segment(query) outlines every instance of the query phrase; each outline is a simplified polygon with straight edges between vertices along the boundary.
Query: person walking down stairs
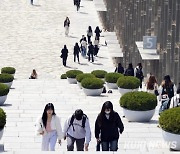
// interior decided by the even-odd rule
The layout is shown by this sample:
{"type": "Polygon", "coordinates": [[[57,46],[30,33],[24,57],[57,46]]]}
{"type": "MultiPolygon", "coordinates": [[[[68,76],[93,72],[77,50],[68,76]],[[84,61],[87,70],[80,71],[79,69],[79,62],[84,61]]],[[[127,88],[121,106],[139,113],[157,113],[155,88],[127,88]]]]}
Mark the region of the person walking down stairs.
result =
{"type": "Polygon", "coordinates": [[[64,47],[61,51],[61,56],[60,56],[62,59],[63,65],[66,66],[66,63],[68,55],[68,50],[65,44],[64,47]]]}
{"type": "Polygon", "coordinates": [[[69,33],[70,21],[68,17],[67,16],[64,22],[65,34],[65,36],[68,36],[69,33]]]}

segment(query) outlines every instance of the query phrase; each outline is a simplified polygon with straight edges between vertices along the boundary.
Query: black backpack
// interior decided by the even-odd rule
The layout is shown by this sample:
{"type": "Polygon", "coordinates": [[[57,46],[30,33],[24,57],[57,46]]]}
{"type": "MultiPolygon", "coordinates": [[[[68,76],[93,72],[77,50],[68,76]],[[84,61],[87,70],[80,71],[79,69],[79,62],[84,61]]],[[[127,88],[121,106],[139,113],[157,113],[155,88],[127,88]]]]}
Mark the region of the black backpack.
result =
{"type": "Polygon", "coordinates": [[[125,76],[133,76],[133,74],[132,69],[128,68],[125,72],[125,76]]]}
{"type": "Polygon", "coordinates": [[[174,84],[170,85],[172,86],[163,86],[162,93],[162,95],[167,94],[169,98],[172,98],[174,95],[174,84]]]}
{"type": "MultiPolygon", "coordinates": [[[[84,128],[85,128],[86,118],[87,120],[87,115],[83,114],[82,119],[82,123],[81,127],[84,128]]],[[[69,129],[72,124],[73,130],[74,132],[75,130],[73,124],[75,118],[75,114],[73,114],[70,121],[69,127],[69,129]]]]}
{"type": "Polygon", "coordinates": [[[144,78],[143,73],[141,68],[136,68],[137,72],[136,70],[136,77],[139,78],[143,78],[143,76],[144,78]]]}

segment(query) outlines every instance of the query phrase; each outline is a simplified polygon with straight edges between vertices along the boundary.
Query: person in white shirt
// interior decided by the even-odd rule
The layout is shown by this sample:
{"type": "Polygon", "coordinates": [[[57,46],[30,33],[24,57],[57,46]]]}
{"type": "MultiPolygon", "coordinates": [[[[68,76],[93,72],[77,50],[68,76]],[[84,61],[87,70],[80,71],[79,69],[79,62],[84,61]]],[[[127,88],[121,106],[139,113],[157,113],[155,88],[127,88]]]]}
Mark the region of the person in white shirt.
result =
{"type": "Polygon", "coordinates": [[[54,106],[52,103],[47,103],[49,104],[46,104],[42,117],[37,120],[36,125],[36,129],[37,135],[42,135],[42,146],[41,150],[44,151],[55,151],[55,145],[58,137],[58,143],[61,144],[61,140],[63,137],[62,127],[61,126],[60,119],[57,115],[56,117],[54,106]]]}
{"type": "Polygon", "coordinates": [[[81,42],[82,50],[82,52],[81,53],[83,57],[86,57],[87,51],[87,41],[85,36],[81,42]]]}
{"type": "Polygon", "coordinates": [[[86,152],[87,151],[88,151],[89,142],[91,141],[91,133],[89,121],[87,117],[83,112],[81,109],[77,109],[73,115],[67,119],[64,125],[64,131],[63,129],[64,135],[64,139],[67,139],[67,150],[69,151],[73,151],[74,149],[74,143],[76,142],[77,151],[84,151],[84,147],[86,152]]]}
{"type": "Polygon", "coordinates": [[[179,107],[180,107],[180,82],[177,89],[177,92],[175,96],[173,97],[172,97],[170,105],[170,108],[179,107]]]}

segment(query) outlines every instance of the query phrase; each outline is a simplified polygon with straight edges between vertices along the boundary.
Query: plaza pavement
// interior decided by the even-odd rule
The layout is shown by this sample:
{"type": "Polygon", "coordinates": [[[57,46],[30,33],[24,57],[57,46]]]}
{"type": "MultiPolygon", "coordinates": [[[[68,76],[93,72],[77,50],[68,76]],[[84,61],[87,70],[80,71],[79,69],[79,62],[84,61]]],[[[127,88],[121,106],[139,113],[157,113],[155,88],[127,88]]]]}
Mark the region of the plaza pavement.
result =
{"type": "MultiPolygon", "coordinates": [[[[87,28],[90,24],[94,30],[97,25],[102,27],[94,6],[93,1],[82,0],[82,5],[78,13],[74,7],[72,0],[43,0],[35,1],[36,6],[31,6],[27,0],[0,0],[0,68],[6,66],[14,66],[17,70],[14,82],[4,106],[1,106],[7,114],[7,123],[5,128],[3,137],[0,142],[2,144],[4,144],[5,153],[16,154],[24,153],[29,154],[40,154],[46,152],[40,152],[41,141],[41,137],[35,135],[34,128],[34,124],[36,120],[42,113],[46,103],[51,102],[55,105],[57,115],[61,117],[61,122],[63,127],[65,119],[73,113],[77,108],[81,108],[89,116],[92,133],[92,140],[90,143],[89,154],[94,154],[96,142],[94,135],[94,123],[97,116],[101,109],[102,105],[105,101],[110,100],[114,106],[114,110],[120,114],[125,127],[125,129],[119,140],[119,149],[117,153],[151,153],[156,154],[170,153],[168,147],[163,145],[163,139],[161,134],[161,130],[157,127],[158,123],[158,107],[154,116],[149,123],[141,123],[129,122],[124,118],[122,118],[123,112],[119,105],[120,93],[115,89],[111,95],[107,93],[97,97],[86,96],[80,88],[76,85],[71,85],[65,80],[60,80],[60,75],[70,69],[79,69],[85,72],[89,72],[95,69],[103,69],[109,72],[114,71],[114,66],[108,52],[108,47],[104,45],[104,38],[101,36],[101,47],[98,55],[95,59],[94,63],[87,62],[87,59],[80,58],[80,64],[73,62],[73,56],[72,51],[74,43],[80,40],[82,34],[86,34],[87,28]],[[60,51],[65,43],[69,50],[69,55],[67,63],[67,67],[63,67],[60,57],[60,51]],[[63,23],[66,16],[70,18],[71,24],[69,37],[65,37],[64,32],[63,23]],[[38,80],[27,80],[33,68],[37,69],[38,76],[38,80]]],[[[51,153],[59,153],[63,154],[72,152],[66,152],[66,141],[62,141],[62,146],[56,145],[56,152],[48,152],[51,153]]]]}

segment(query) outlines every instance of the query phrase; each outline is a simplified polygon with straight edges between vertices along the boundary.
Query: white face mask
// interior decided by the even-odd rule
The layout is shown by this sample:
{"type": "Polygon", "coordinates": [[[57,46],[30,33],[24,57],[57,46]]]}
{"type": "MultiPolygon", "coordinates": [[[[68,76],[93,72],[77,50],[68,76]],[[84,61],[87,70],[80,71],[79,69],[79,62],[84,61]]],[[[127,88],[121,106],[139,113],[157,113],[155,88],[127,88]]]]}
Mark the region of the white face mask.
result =
{"type": "Polygon", "coordinates": [[[110,114],[110,111],[105,111],[106,114],[110,114]]]}

